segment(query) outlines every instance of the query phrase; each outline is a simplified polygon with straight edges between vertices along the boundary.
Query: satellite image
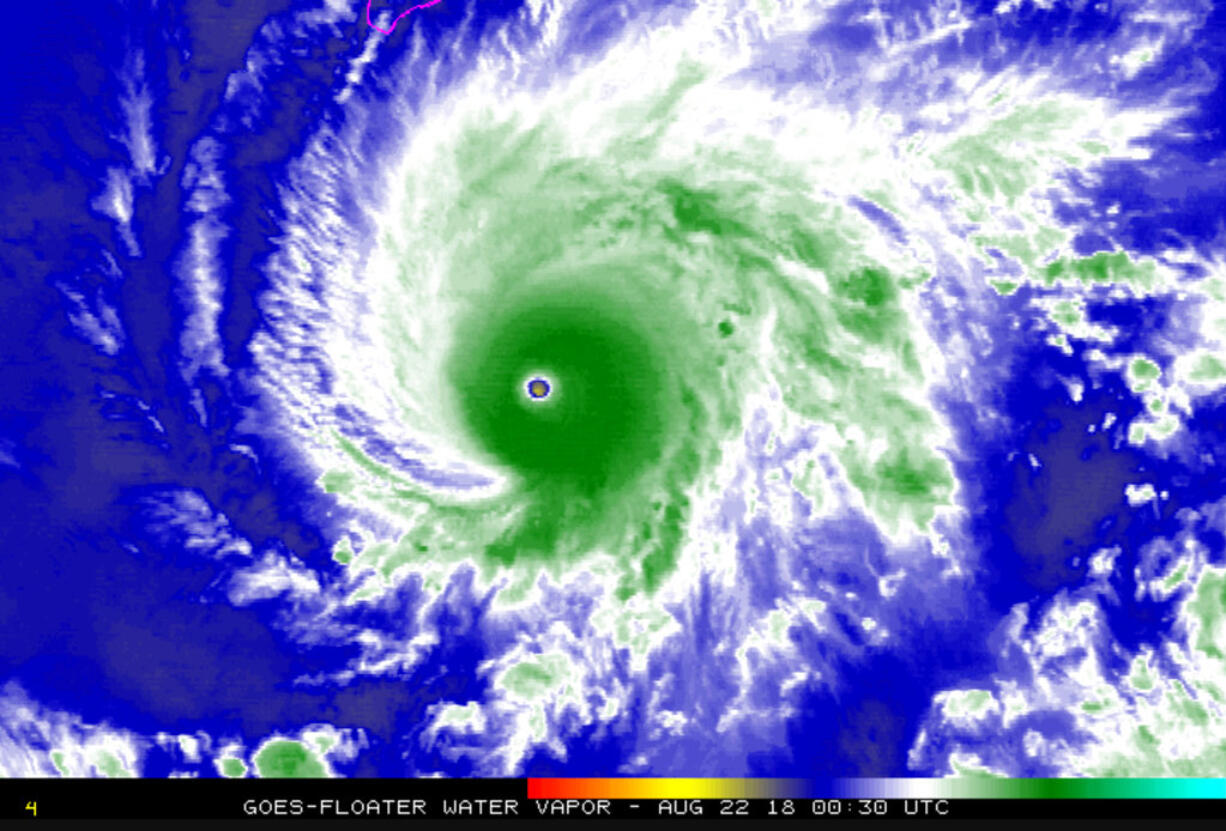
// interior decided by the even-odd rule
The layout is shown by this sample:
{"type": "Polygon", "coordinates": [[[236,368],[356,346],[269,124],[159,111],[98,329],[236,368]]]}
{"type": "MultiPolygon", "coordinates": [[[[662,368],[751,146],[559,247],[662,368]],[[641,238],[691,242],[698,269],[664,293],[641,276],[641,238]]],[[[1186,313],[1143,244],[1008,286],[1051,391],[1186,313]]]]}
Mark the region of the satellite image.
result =
{"type": "Polygon", "coordinates": [[[911,777],[976,779],[1226,777],[1226,4],[1197,0],[813,0],[431,0],[75,0],[5,4],[0,139],[0,778],[911,777]]]}

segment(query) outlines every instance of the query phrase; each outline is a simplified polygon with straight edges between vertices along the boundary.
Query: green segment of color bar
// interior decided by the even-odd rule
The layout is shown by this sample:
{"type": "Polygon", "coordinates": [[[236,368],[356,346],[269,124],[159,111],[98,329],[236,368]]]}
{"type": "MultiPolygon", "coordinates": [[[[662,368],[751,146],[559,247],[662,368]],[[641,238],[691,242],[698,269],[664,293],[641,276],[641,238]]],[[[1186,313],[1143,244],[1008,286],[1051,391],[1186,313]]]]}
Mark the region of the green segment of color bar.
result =
{"type": "Polygon", "coordinates": [[[1045,778],[1015,779],[980,777],[970,778],[848,778],[817,780],[808,779],[628,778],[560,779],[529,779],[529,798],[598,799],[826,799],[839,798],[878,799],[1226,799],[1226,779],[1094,778],[1045,778]]]}

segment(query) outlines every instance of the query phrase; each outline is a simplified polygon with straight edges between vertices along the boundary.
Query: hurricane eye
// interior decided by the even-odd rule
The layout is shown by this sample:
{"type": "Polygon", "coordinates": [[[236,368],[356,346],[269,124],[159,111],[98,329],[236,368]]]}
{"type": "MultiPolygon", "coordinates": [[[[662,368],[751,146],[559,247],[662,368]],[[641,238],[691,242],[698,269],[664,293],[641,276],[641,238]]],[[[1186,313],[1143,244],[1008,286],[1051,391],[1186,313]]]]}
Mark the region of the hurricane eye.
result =
{"type": "Polygon", "coordinates": [[[539,377],[535,377],[527,383],[526,389],[529,398],[535,401],[541,401],[550,397],[552,390],[552,385],[547,379],[539,377]]]}

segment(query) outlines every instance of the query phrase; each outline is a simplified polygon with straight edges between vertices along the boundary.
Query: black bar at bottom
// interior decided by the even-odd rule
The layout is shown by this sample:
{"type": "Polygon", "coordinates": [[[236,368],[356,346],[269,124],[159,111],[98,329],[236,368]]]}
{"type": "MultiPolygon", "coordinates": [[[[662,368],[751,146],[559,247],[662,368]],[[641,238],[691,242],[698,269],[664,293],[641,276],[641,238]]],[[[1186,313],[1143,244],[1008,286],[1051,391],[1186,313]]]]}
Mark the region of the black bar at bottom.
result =
{"type": "Polygon", "coordinates": [[[1065,818],[1140,819],[1226,819],[1226,800],[801,799],[528,800],[526,779],[365,779],[281,780],[17,779],[0,781],[0,820],[31,819],[165,819],[302,819],[358,821],[478,817],[505,820],[593,820],[639,818],[709,821],[713,819],[775,821],[830,819],[916,818],[1031,819],[1065,818]]]}

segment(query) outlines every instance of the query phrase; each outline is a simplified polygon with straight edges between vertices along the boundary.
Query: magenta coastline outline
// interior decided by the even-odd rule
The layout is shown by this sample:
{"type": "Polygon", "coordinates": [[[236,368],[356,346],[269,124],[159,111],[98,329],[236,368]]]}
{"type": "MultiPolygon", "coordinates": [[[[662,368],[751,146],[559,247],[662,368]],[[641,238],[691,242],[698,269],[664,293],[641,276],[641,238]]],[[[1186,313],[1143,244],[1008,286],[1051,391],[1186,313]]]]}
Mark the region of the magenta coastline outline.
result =
{"type": "Polygon", "coordinates": [[[401,19],[415,11],[436,5],[442,0],[431,0],[412,7],[398,15],[392,22],[389,29],[385,30],[380,28],[372,22],[370,14],[371,7],[373,0],[367,0],[366,11],[366,21],[369,26],[386,35],[393,32],[397,23],[401,19]]]}

